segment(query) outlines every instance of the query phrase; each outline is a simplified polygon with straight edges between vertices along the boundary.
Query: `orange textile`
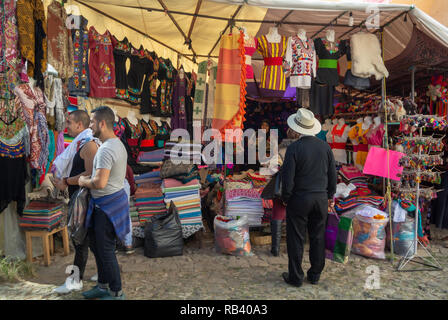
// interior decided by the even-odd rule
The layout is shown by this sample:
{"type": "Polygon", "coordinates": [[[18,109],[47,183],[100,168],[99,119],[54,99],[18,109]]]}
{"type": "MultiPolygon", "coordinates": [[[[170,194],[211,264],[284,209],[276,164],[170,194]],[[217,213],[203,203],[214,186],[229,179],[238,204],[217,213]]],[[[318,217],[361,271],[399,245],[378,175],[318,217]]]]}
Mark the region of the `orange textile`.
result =
{"type": "MultiPolygon", "coordinates": [[[[225,134],[225,129],[243,129],[244,115],[245,114],[246,76],[245,51],[244,46],[244,34],[241,30],[239,34],[222,35],[221,40],[216,85],[214,112],[212,124],[212,128],[220,131],[223,140],[227,141],[225,134]]],[[[236,140],[239,141],[241,137],[239,135],[236,140]]]]}

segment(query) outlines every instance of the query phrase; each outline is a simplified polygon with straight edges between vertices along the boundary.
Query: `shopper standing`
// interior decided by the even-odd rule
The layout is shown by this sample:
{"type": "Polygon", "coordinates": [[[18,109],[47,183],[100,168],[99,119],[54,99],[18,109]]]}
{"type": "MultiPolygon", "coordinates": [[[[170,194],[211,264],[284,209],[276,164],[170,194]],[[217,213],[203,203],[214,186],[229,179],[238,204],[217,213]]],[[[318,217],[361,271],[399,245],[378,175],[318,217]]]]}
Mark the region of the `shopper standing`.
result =
{"type": "MultiPolygon", "coordinates": [[[[82,110],[75,110],[67,117],[66,126],[68,135],[75,138],[72,146],[64,150],[55,160],[54,164],[59,174],[61,174],[61,179],[56,178],[52,180],[56,187],[61,190],[67,189],[71,200],[73,195],[79,188],[78,183],[80,176],[90,176],[92,172],[94,158],[98,149],[98,146],[89,128],[90,120],[88,113],[82,110]]],[[[66,282],[61,286],[55,289],[54,292],[61,294],[69,293],[74,290],[82,290],[83,286],[82,281],[88,258],[88,250],[89,242],[87,236],[83,243],[79,245],[74,244],[75,252],[74,265],[79,269],[79,281],[73,283],[68,287],[66,282]]]]}
{"type": "Polygon", "coordinates": [[[325,265],[325,228],[329,208],[333,206],[333,197],[336,191],[337,176],[335,166],[335,162],[331,148],[327,143],[314,136],[321,131],[321,125],[312,112],[304,108],[300,108],[297,113],[290,116],[287,122],[289,127],[300,135],[299,140],[290,145],[287,149],[282,170],[282,182],[283,186],[282,193],[283,201],[287,204],[286,215],[288,263],[288,273],[282,273],[283,278],[288,284],[299,287],[303,284],[304,273],[301,266],[303,254],[306,230],[308,230],[310,242],[310,250],[309,255],[311,266],[307,273],[307,280],[313,284],[317,284],[325,265]]]}
{"type": "Polygon", "coordinates": [[[90,126],[94,136],[99,138],[103,142],[94,159],[92,174],[91,178],[83,177],[79,178],[79,185],[90,189],[92,196],[86,218],[86,225],[89,229],[90,248],[94,253],[98,270],[98,284],[92,289],[82,294],[87,299],[122,300],[126,297],[122,291],[120,271],[115,252],[116,236],[123,242],[130,231],[128,196],[123,188],[127,165],[127,152],[122,142],[115,135],[113,130],[114,114],[108,106],[102,106],[92,110],[90,126]]]}

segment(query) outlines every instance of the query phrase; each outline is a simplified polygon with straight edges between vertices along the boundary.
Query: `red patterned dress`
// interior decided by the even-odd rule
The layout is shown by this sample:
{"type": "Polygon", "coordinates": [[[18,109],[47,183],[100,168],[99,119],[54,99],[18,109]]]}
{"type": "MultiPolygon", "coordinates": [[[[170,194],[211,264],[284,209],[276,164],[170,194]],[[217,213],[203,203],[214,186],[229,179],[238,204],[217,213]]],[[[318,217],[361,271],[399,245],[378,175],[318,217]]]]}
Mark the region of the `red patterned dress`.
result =
{"type": "Polygon", "coordinates": [[[115,72],[115,68],[113,50],[112,40],[110,32],[108,31],[101,35],[96,30],[92,25],[89,30],[89,41],[90,55],[89,60],[90,82],[90,97],[103,98],[112,98],[116,97],[115,72]]]}

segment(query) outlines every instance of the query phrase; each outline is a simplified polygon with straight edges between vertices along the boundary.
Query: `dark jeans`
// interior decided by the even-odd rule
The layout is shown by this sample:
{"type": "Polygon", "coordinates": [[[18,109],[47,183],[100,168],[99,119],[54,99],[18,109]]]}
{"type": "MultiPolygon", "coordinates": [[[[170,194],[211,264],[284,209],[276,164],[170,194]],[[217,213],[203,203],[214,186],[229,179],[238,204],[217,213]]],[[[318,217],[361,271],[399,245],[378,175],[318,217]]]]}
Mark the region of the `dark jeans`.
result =
{"type": "Polygon", "coordinates": [[[111,291],[116,292],[122,290],[120,271],[117,259],[115,254],[116,242],[116,233],[113,225],[105,213],[99,208],[95,207],[92,218],[93,227],[89,229],[89,239],[90,247],[95,256],[98,272],[98,283],[103,284],[108,284],[111,291]]]}
{"type": "Polygon", "coordinates": [[[304,277],[304,273],[302,269],[302,262],[306,231],[308,229],[310,244],[310,250],[309,255],[311,266],[307,274],[310,279],[318,280],[325,265],[325,231],[328,212],[328,201],[326,195],[316,195],[308,194],[307,196],[292,198],[288,204],[286,215],[287,243],[289,278],[293,283],[301,283],[304,277]]]}
{"type": "Polygon", "coordinates": [[[80,280],[82,281],[85,270],[88,259],[89,243],[89,239],[88,235],[87,235],[84,241],[81,245],[76,245],[73,241],[74,249],[75,247],[75,252],[74,265],[78,267],[80,280]]]}

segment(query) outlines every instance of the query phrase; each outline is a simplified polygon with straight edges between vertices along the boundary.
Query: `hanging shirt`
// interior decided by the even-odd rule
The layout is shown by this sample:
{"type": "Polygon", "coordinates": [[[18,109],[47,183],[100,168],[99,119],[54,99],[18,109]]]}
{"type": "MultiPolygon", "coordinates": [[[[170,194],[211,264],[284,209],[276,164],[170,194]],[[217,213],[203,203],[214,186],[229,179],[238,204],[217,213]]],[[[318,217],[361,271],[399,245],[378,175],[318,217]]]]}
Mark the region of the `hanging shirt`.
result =
{"type": "Polygon", "coordinates": [[[316,54],[313,41],[310,38],[305,41],[301,40],[298,36],[292,36],[288,41],[288,45],[285,59],[288,63],[290,67],[290,87],[298,87],[303,89],[307,89],[311,88],[311,82],[312,78],[316,73],[316,54]]]}
{"type": "Polygon", "coordinates": [[[316,52],[319,58],[319,62],[318,67],[316,80],[318,83],[327,84],[331,86],[337,86],[339,83],[339,76],[337,68],[339,58],[346,54],[346,41],[344,40],[331,43],[327,39],[323,38],[315,38],[314,43],[316,52]]]}
{"type": "Polygon", "coordinates": [[[280,90],[284,91],[286,88],[286,79],[283,67],[283,58],[286,54],[287,42],[287,38],[281,35],[281,39],[279,43],[272,43],[268,41],[265,35],[257,38],[258,44],[257,51],[263,56],[264,60],[264,65],[261,77],[261,83],[260,87],[265,89],[276,90],[280,90]]]}

